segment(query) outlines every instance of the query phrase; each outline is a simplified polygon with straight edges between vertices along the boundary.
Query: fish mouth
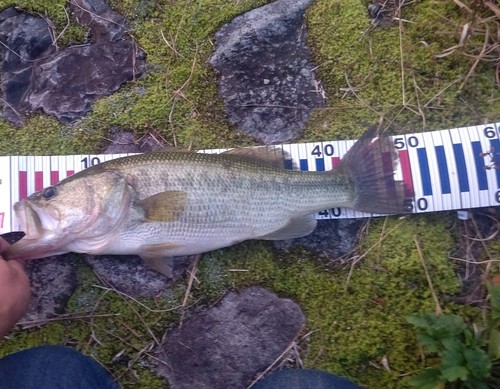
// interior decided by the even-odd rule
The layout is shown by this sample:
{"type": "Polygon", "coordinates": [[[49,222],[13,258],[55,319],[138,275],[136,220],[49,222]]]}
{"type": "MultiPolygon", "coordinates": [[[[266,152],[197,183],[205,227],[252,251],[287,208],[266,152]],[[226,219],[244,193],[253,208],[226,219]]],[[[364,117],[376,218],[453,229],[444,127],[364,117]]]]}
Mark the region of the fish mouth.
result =
{"type": "Polygon", "coordinates": [[[24,232],[25,236],[1,253],[7,260],[15,259],[18,260],[25,260],[43,258],[51,255],[55,255],[56,248],[54,244],[54,238],[56,234],[43,228],[43,224],[37,211],[24,199],[14,205],[14,209],[17,220],[20,225],[20,230],[24,232]]]}

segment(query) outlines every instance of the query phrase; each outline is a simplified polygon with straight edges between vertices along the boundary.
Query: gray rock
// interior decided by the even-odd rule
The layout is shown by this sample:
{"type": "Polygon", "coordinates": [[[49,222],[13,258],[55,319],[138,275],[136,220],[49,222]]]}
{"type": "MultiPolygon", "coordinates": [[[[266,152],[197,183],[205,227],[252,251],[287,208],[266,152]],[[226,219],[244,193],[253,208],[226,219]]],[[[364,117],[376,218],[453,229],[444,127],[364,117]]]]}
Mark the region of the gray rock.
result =
{"type": "Polygon", "coordinates": [[[118,132],[113,135],[111,142],[103,151],[104,154],[109,154],[132,153],[138,153],[140,152],[136,138],[134,134],[127,132],[118,132]]]}
{"type": "Polygon", "coordinates": [[[303,13],[312,0],[280,0],[241,15],[222,27],[217,33],[215,50],[210,59],[212,66],[219,72],[219,92],[224,101],[229,120],[245,133],[267,144],[289,141],[299,137],[312,110],[323,105],[323,98],[316,90],[314,76],[309,51],[305,43],[305,35],[303,13]]]}
{"type": "Polygon", "coordinates": [[[145,54],[126,34],[127,29],[123,17],[109,8],[103,0],[74,0],[69,4],[80,23],[88,27],[92,37],[92,44],[78,45],[57,49],[52,40],[54,32],[51,26],[41,17],[19,12],[12,7],[0,12],[0,39],[5,45],[0,45],[0,55],[2,62],[1,96],[4,101],[3,116],[8,120],[18,125],[22,124],[24,118],[38,110],[57,117],[62,122],[69,123],[81,118],[90,111],[92,102],[100,97],[112,94],[124,83],[141,75],[145,68],[145,54]]]}
{"type": "Polygon", "coordinates": [[[162,149],[166,146],[150,134],[145,135],[138,140],[134,134],[127,132],[116,131],[113,135],[110,144],[101,153],[108,154],[131,153],[141,153],[155,151],[162,149]]]}
{"type": "Polygon", "coordinates": [[[293,246],[301,246],[319,253],[327,260],[331,260],[336,259],[350,252],[355,248],[358,241],[358,232],[365,221],[354,219],[336,219],[332,220],[319,220],[316,228],[312,234],[300,238],[283,241],[274,241],[275,247],[285,250],[289,250],[293,246]]]}
{"type": "Polygon", "coordinates": [[[111,285],[119,291],[133,297],[157,297],[168,292],[168,288],[176,281],[184,276],[188,267],[194,262],[194,256],[176,257],[171,258],[172,270],[172,276],[168,277],[152,269],[144,263],[140,257],[136,256],[113,256],[105,255],[99,256],[85,255],[85,258],[90,265],[97,276],[111,285]]]}
{"type": "Polygon", "coordinates": [[[161,375],[167,377],[171,388],[175,389],[186,388],[210,389],[217,388],[246,388],[258,373],[263,371],[276,360],[297,335],[304,325],[305,318],[298,305],[291,300],[279,298],[262,287],[250,287],[238,293],[228,293],[218,305],[191,317],[169,335],[156,356],[165,362],[158,365],[157,372],[161,375]]]}
{"type": "Polygon", "coordinates": [[[31,301],[27,312],[20,321],[25,326],[40,324],[46,320],[60,314],[65,313],[67,302],[75,290],[78,285],[78,279],[74,263],[75,262],[63,255],[36,260],[28,261],[26,265],[26,270],[30,278],[32,293],[31,301]]]}

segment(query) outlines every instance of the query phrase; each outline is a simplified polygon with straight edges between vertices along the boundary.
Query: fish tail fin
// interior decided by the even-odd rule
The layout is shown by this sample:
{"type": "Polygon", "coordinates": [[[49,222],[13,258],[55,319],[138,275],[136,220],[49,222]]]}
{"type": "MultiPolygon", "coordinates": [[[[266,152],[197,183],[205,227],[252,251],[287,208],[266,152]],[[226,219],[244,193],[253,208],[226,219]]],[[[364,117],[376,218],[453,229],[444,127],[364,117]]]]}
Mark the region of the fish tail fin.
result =
{"type": "Polygon", "coordinates": [[[394,172],[399,158],[392,139],[388,137],[377,137],[375,126],[366,132],[347,152],[335,171],[346,176],[352,186],[352,206],[355,210],[373,213],[403,214],[411,212],[413,208],[413,198],[406,194],[403,182],[394,179],[394,172]]]}

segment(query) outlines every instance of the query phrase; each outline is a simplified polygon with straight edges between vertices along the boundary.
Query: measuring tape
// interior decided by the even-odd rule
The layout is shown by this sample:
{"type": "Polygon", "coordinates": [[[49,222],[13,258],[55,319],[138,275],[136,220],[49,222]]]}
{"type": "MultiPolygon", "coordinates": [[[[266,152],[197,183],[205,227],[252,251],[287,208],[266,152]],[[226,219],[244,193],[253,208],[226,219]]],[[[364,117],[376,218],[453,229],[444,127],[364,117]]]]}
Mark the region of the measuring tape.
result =
{"type": "MultiPolygon", "coordinates": [[[[410,196],[414,194],[414,213],[467,209],[500,205],[500,122],[483,125],[402,135],[393,137],[394,144],[399,153],[399,164],[395,173],[395,178],[404,182],[406,194],[410,196]]],[[[37,156],[0,156],[0,234],[20,230],[11,212],[14,203],[45,187],[52,185],[73,174],[95,164],[130,154],[101,154],[95,155],[37,156]]],[[[355,141],[331,141],[280,145],[292,158],[285,160],[285,167],[290,169],[295,166],[304,171],[323,171],[333,169],[355,141]]],[[[335,208],[318,212],[316,219],[331,219],[368,217],[373,215],[346,208],[335,208]]],[[[218,153],[226,149],[201,150],[201,152],[218,153]]]]}

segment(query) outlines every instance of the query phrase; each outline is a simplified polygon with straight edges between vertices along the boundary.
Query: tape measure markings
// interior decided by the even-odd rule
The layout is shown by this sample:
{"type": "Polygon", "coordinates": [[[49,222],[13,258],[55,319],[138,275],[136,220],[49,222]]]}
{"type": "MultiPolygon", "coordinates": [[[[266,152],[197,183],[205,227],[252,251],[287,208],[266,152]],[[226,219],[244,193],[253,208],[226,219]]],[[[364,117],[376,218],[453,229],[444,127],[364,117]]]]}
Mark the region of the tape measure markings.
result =
{"type": "Polygon", "coordinates": [[[299,144],[297,147],[298,156],[299,160],[298,166],[299,170],[304,171],[308,171],[309,169],[309,165],[307,160],[308,156],[307,150],[306,148],[306,144],[299,144]]]}
{"type": "Polygon", "coordinates": [[[285,144],[281,146],[281,147],[286,157],[284,160],[284,168],[289,170],[293,170],[294,168],[294,163],[292,157],[291,159],[292,152],[291,147],[292,149],[292,145],[290,144],[285,144]]]}
{"type": "Polygon", "coordinates": [[[3,167],[0,171],[0,203],[9,208],[4,210],[0,204],[0,232],[6,226],[10,226],[11,224],[10,220],[11,198],[11,191],[13,187],[12,183],[11,172],[11,161],[10,157],[6,157],[2,156],[0,159],[0,166],[3,167]]]}
{"type": "Polygon", "coordinates": [[[492,168],[496,173],[497,183],[497,187],[499,187],[500,189],[500,142],[498,139],[490,140],[491,148],[493,154],[492,159],[492,168]]]}
{"type": "Polygon", "coordinates": [[[489,190],[489,202],[499,202],[497,196],[500,197],[500,143],[499,139],[493,137],[498,136],[499,132],[498,128],[493,127],[486,127],[483,131],[484,137],[480,137],[481,144],[483,149],[483,168],[488,179],[488,186],[491,190],[496,187],[497,191],[489,190]]]}
{"type": "Polygon", "coordinates": [[[305,146],[301,147],[302,157],[300,161],[300,171],[317,171],[317,166],[316,161],[317,159],[312,153],[319,149],[321,146],[321,142],[313,142],[310,147],[305,146]]]}
{"type": "Polygon", "coordinates": [[[442,155],[443,158],[439,159],[440,147],[442,140],[439,132],[435,135],[431,132],[425,134],[424,138],[427,144],[431,145],[428,157],[431,173],[433,177],[432,182],[433,192],[437,194],[442,193],[442,196],[433,196],[434,208],[437,209],[448,209],[449,207],[445,192],[446,188],[446,182],[449,178],[445,171],[447,169],[445,161],[447,156],[442,155]]]}
{"type": "Polygon", "coordinates": [[[494,200],[495,194],[495,189],[497,186],[496,176],[493,171],[486,169],[489,158],[489,152],[491,148],[491,144],[488,138],[482,136],[477,132],[473,132],[470,136],[474,139],[473,146],[474,153],[476,158],[476,168],[480,171],[479,182],[481,188],[483,188],[481,195],[483,197],[483,201],[487,204],[494,200]]]}
{"type": "MultiPolygon", "coordinates": [[[[474,152],[478,152],[475,160],[476,168],[480,174],[480,184],[484,188],[482,193],[483,201],[487,205],[496,201],[495,194],[500,186],[499,174],[500,164],[495,167],[497,168],[489,169],[487,168],[492,155],[491,151],[494,146],[494,142],[498,143],[498,139],[489,139],[487,135],[490,127],[486,126],[483,130],[483,133],[475,131],[470,134],[474,141],[473,146],[474,152]]],[[[493,125],[491,135],[498,137],[498,131],[493,125]]],[[[496,147],[493,153],[500,153],[500,149],[496,147]]]]}
{"type": "Polygon", "coordinates": [[[432,136],[428,133],[423,133],[422,136],[423,144],[418,148],[419,155],[423,155],[423,157],[427,163],[426,170],[427,168],[427,175],[424,187],[424,192],[427,186],[427,195],[432,203],[432,210],[443,209],[441,198],[441,196],[436,196],[433,194],[439,194],[441,190],[440,185],[440,179],[437,166],[437,159],[436,161],[434,146],[432,140],[432,136]]]}
{"type": "Polygon", "coordinates": [[[440,132],[436,131],[437,132],[430,132],[424,133],[424,138],[425,142],[429,147],[428,160],[431,173],[431,180],[433,191],[433,193],[442,194],[441,196],[433,196],[434,209],[450,209],[450,204],[451,202],[446,193],[450,193],[449,176],[447,170],[446,159],[446,155],[444,155],[444,149],[442,146],[442,138],[440,132]]]}
{"type": "Polygon", "coordinates": [[[451,186],[446,156],[442,139],[442,131],[436,131],[430,133],[432,142],[434,144],[435,156],[439,179],[440,191],[442,194],[441,199],[443,209],[448,209],[452,208],[451,186]]]}
{"type": "Polygon", "coordinates": [[[440,188],[442,195],[443,193],[442,199],[443,209],[452,209],[451,183],[446,154],[443,141],[443,136],[445,136],[442,131],[437,131],[430,134],[434,144],[434,148],[435,152],[437,167],[438,171],[440,188]]]}
{"type": "Polygon", "coordinates": [[[475,167],[477,180],[479,202],[481,206],[486,206],[489,202],[488,188],[487,171],[484,167],[484,163],[485,161],[482,155],[483,151],[479,137],[477,131],[468,131],[469,137],[471,144],[471,150],[475,167]]]}
{"type": "Polygon", "coordinates": [[[477,181],[478,193],[478,197],[480,206],[486,206],[488,203],[488,182],[486,178],[486,169],[484,169],[484,159],[481,155],[484,150],[482,150],[480,142],[479,143],[478,133],[474,131],[469,131],[468,133],[471,144],[471,147],[469,151],[472,155],[473,165],[475,169],[475,176],[477,181]]]}
{"type": "Polygon", "coordinates": [[[474,204],[477,204],[477,206],[481,206],[479,194],[479,187],[476,172],[475,159],[472,150],[471,140],[470,139],[468,129],[464,127],[464,130],[460,131],[460,137],[463,148],[465,160],[469,162],[465,164],[467,170],[469,183],[469,191],[471,206],[474,204]]]}
{"type": "Polygon", "coordinates": [[[442,164],[446,164],[447,181],[444,186],[449,192],[445,194],[449,200],[446,204],[449,204],[449,209],[462,209],[462,201],[460,192],[459,173],[456,162],[453,147],[451,135],[450,131],[442,130],[444,131],[440,131],[442,147],[441,145],[439,150],[440,155],[438,159],[442,164]],[[445,161],[442,161],[444,157],[445,161]]]}
{"type": "Polygon", "coordinates": [[[453,154],[455,158],[458,174],[458,178],[460,191],[459,191],[461,202],[461,208],[465,209],[470,208],[470,200],[469,189],[470,191],[469,180],[466,165],[464,152],[459,133],[454,131],[450,133],[453,145],[453,154]]]}
{"type": "Polygon", "coordinates": [[[398,151],[399,160],[399,164],[400,168],[396,174],[395,178],[402,180],[404,185],[405,191],[405,195],[409,197],[414,195],[414,190],[412,177],[411,166],[410,164],[408,150],[404,149],[398,151]],[[399,171],[401,172],[399,176],[399,171]]]}
{"type": "Polygon", "coordinates": [[[424,193],[424,189],[423,182],[427,173],[422,170],[427,168],[421,166],[422,162],[417,150],[417,146],[422,143],[422,140],[418,138],[420,134],[415,135],[404,135],[404,146],[407,150],[411,168],[415,199],[415,204],[414,208],[416,213],[423,211],[433,210],[429,208],[429,198],[424,193]]]}
{"type": "MultiPolygon", "coordinates": [[[[395,173],[396,178],[404,181],[406,195],[415,194],[414,213],[444,210],[473,208],[500,204],[500,158],[499,123],[485,125],[403,135],[392,137],[400,158],[395,173]]],[[[10,210],[15,202],[44,187],[51,185],[85,168],[101,162],[129,154],[110,154],[106,155],[96,155],[0,157],[0,232],[7,232],[14,229],[14,224],[10,210]]],[[[294,167],[301,170],[318,171],[330,170],[338,165],[340,160],[355,141],[317,142],[276,146],[289,153],[292,159],[285,159],[285,167],[290,169],[294,167]]],[[[336,208],[317,213],[317,219],[327,219],[365,217],[371,215],[346,208],[336,208]]],[[[385,169],[392,169],[388,154],[383,161],[385,169]]],[[[226,149],[211,149],[202,152],[217,153],[226,149]]]]}
{"type": "Polygon", "coordinates": [[[50,159],[50,185],[54,185],[58,182],[60,181],[59,170],[59,159],[54,157],[55,156],[51,156],[50,159]]]}

